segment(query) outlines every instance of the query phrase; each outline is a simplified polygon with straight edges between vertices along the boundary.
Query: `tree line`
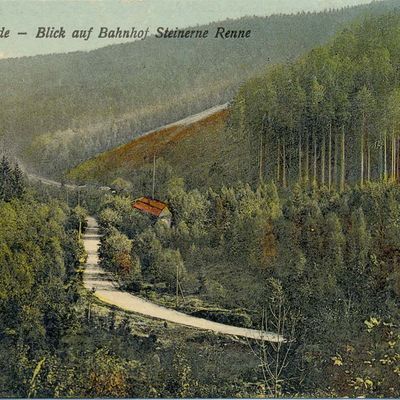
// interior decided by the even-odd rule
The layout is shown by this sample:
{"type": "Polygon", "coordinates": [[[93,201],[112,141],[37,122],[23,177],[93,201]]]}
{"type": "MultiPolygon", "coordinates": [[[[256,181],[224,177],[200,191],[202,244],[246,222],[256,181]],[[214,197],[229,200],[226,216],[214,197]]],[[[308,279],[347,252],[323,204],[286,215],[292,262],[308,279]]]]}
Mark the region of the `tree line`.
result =
{"type": "Polygon", "coordinates": [[[241,138],[248,150],[246,164],[247,178],[254,182],[272,178],[285,188],[297,182],[307,185],[319,185],[343,191],[346,184],[357,183],[361,186],[374,180],[397,182],[399,175],[399,110],[400,100],[398,63],[400,55],[397,49],[399,14],[393,13],[382,17],[370,19],[345,29],[329,45],[315,49],[295,63],[273,67],[265,74],[251,80],[243,86],[234,100],[231,118],[232,134],[241,138]]]}

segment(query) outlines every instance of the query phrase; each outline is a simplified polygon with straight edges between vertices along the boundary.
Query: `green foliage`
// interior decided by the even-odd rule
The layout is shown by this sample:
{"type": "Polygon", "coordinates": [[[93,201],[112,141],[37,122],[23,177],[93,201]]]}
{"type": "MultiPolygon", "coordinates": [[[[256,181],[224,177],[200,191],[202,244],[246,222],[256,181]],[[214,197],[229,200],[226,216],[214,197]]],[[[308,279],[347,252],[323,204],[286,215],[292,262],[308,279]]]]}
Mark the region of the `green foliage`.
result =
{"type": "Polygon", "coordinates": [[[21,198],[25,191],[25,187],[24,178],[22,172],[17,163],[12,167],[8,159],[3,155],[0,165],[0,200],[8,202],[15,198],[21,198]]]}
{"type": "Polygon", "coordinates": [[[112,188],[118,193],[125,193],[129,192],[132,188],[132,186],[130,182],[125,180],[124,179],[119,177],[120,178],[117,178],[113,181],[111,183],[112,188]]]}
{"type": "Polygon", "coordinates": [[[192,374],[192,370],[184,352],[183,352],[181,348],[177,348],[174,353],[173,361],[168,378],[166,386],[171,395],[177,398],[186,398],[191,397],[195,395],[198,384],[193,378],[192,374]]]}
{"type": "Polygon", "coordinates": [[[186,274],[186,270],[179,250],[164,249],[156,260],[157,265],[159,270],[158,274],[161,281],[166,282],[168,288],[173,291],[176,290],[176,285],[179,279],[180,284],[184,285],[185,281],[186,274]]]}
{"type": "Polygon", "coordinates": [[[106,230],[108,230],[115,226],[122,221],[122,218],[118,215],[117,211],[114,210],[110,208],[103,209],[99,216],[99,221],[102,227],[106,230]]]}
{"type": "Polygon", "coordinates": [[[335,391],[335,395],[341,396],[343,393],[347,396],[361,397],[370,397],[381,396],[383,392],[387,397],[396,397],[400,391],[399,383],[400,369],[400,344],[399,346],[400,335],[398,326],[390,322],[374,317],[370,317],[364,321],[365,326],[360,336],[355,340],[351,340],[340,348],[336,354],[331,357],[331,364],[330,371],[332,375],[335,391]]]}
{"type": "Polygon", "coordinates": [[[75,208],[71,209],[70,214],[66,223],[66,229],[69,230],[74,230],[79,231],[80,228],[82,232],[83,231],[87,224],[86,219],[88,215],[88,211],[84,208],[80,206],[76,206],[75,208]]]}
{"type": "Polygon", "coordinates": [[[84,395],[88,397],[127,397],[129,393],[129,375],[136,372],[137,363],[133,361],[129,362],[122,362],[121,358],[112,354],[105,348],[101,348],[94,353],[91,357],[90,364],[88,362],[88,382],[85,384],[84,395]]]}
{"type": "Polygon", "coordinates": [[[100,203],[99,208],[99,221],[102,228],[106,230],[113,227],[124,232],[129,236],[133,236],[138,233],[143,231],[152,221],[150,217],[139,212],[135,212],[132,208],[133,199],[126,195],[116,195],[114,196],[107,194],[100,203]]]}
{"type": "Polygon", "coordinates": [[[54,355],[69,327],[74,322],[75,314],[70,312],[76,300],[76,288],[66,283],[77,265],[82,254],[82,249],[78,242],[77,232],[71,229],[68,219],[68,209],[63,203],[53,200],[48,203],[39,203],[28,193],[21,199],[15,198],[8,202],[0,202],[0,218],[2,222],[0,230],[0,320],[1,386],[1,396],[38,396],[41,392],[40,375],[49,361],[53,359],[54,355]]]}
{"type": "Polygon", "coordinates": [[[132,241],[128,239],[129,238],[114,228],[108,230],[106,235],[102,236],[101,241],[101,246],[99,254],[100,260],[100,264],[106,269],[121,275],[126,275],[130,274],[136,265],[131,257],[132,241]]]}
{"type": "Polygon", "coordinates": [[[274,179],[282,185],[300,183],[340,188],[342,191],[345,182],[360,182],[361,186],[366,181],[385,179],[397,180],[399,174],[394,163],[398,153],[398,85],[398,29],[400,18],[398,13],[394,12],[385,16],[367,19],[346,29],[325,46],[314,50],[295,62],[269,69],[265,74],[251,80],[241,87],[232,104],[231,121],[232,137],[240,137],[248,152],[243,158],[250,167],[242,177],[251,183],[265,179],[274,179]]]}

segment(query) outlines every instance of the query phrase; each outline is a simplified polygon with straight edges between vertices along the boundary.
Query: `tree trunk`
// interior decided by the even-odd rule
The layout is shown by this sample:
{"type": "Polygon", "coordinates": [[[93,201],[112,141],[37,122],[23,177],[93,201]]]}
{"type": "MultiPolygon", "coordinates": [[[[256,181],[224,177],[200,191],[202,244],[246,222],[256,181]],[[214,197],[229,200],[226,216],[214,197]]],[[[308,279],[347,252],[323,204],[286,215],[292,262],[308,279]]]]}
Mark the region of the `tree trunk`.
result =
{"type": "Polygon", "coordinates": [[[285,139],[283,142],[283,160],[282,171],[282,175],[283,187],[286,187],[286,148],[285,139]]]}
{"type": "Polygon", "coordinates": [[[395,140],[396,141],[395,150],[395,156],[396,170],[395,177],[396,182],[398,182],[399,178],[399,161],[398,157],[399,149],[399,141],[397,137],[395,140]]]}
{"type": "Polygon", "coordinates": [[[309,179],[309,167],[310,163],[309,162],[310,158],[309,153],[310,148],[309,143],[309,134],[307,131],[307,137],[305,151],[306,158],[305,165],[305,180],[308,185],[309,179]]]}
{"type": "Polygon", "coordinates": [[[263,136],[261,132],[260,139],[260,143],[259,160],[259,183],[262,183],[263,181],[263,136]]]}
{"type": "Polygon", "coordinates": [[[379,180],[382,181],[383,181],[384,176],[383,161],[383,148],[382,144],[383,144],[382,138],[382,134],[381,137],[379,149],[379,180]]]}
{"type": "Polygon", "coordinates": [[[392,136],[391,153],[391,181],[394,182],[395,180],[395,144],[394,135],[394,131],[393,129],[392,136]]]}
{"type": "Polygon", "coordinates": [[[334,180],[335,188],[338,188],[338,153],[339,151],[338,146],[339,148],[338,139],[338,134],[335,135],[335,140],[334,147],[335,145],[334,166],[334,180]]]}
{"type": "Polygon", "coordinates": [[[328,161],[328,188],[331,189],[332,179],[332,124],[330,121],[329,126],[329,134],[328,161]]]}
{"type": "Polygon", "coordinates": [[[371,180],[371,149],[369,145],[368,144],[367,151],[367,181],[370,182],[371,180]]]}
{"type": "Polygon", "coordinates": [[[394,158],[393,162],[394,168],[394,172],[393,181],[396,182],[397,178],[396,164],[397,152],[396,140],[395,135],[393,135],[393,139],[394,153],[394,158]]]}
{"type": "Polygon", "coordinates": [[[397,182],[398,178],[399,174],[398,176],[398,141],[396,137],[394,136],[394,173],[394,182],[397,182]]]}
{"type": "Polygon", "coordinates": [[[277,149],[277,182],[279,185],[280,181],[280,141],[278,138],[277,149]]]}
{"type": "Polygon", "coordinates": [[[317,184],[317,147],[315,134],[313,134],[313,184],[317,184]]]}
{"type": "Polygon", "coordinates": [[[385,130],[384,135],[384,159],[383,163],[384,171],[384,181],[386,182],[388,177],[387,164],[387,133],[385,130]]]}
{"type": "Polygon", "coordinates": [[[342,126],[342,131],[341,150],[341,172],[340,187],[340,191],[344,191],[345,183],[345,128],[343,124],[342,126]]]}
{"type": "Polygon", "coordinates": [[[360,144],[360,186],[363,187],[364,175],[364,132],[362,132],[360,144]]]}
{"type": "Polygon", "coordinates": [[[301,135],[299,135],[298,150],[298,180],[301,185],[302,182],[302,146],[301,135]]]}
{"type": "Polygon", "coordinates": [[[323,137],[321,153],[321,185],[325,185],[325,144],[325,134],[323,137]]]}
{"type": "Polygon", "coordinates": [[[264,179],[268,179],[268,171],[269,173],[267,154],[267,138],[264,138],[263,145],[263,175],[264,179]]]}

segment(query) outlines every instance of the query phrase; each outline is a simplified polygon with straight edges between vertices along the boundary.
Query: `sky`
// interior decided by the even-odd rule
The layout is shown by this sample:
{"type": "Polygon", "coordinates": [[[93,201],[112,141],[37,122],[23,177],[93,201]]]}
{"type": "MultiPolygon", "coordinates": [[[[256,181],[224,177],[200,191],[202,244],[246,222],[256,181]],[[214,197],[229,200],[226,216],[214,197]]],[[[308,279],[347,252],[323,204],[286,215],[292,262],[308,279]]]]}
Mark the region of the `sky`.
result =
{"type": "Polygon", "coordinates": [[[115,43],[122,43],[133,39],[101,39],[97,38],[100,27],[130,29],[134,27],[138,29],[150,28],[150,33],[154,34],[157,27],[182,28],[230,18],[237,18],[248,15],[256,15],[263,16],[278,13],[291,13],[301,11],[321,10],[359,4],[368,3],[372,0],[0,0],[0,58],[16,57],[94,49],[115,43]],[[38,27],[45,27],[64,28],[66,32],[66,38],[35,38],[38,27]],[[79,38],[71,39],[72,30],[87,30],[91,27],[95,28],[88,40],[79,38]],[[9,37],[1,37],[6,30],[10,30],[9,37]],[[18,35],[17,32],[26,32],[26,35],[18,35]]]}

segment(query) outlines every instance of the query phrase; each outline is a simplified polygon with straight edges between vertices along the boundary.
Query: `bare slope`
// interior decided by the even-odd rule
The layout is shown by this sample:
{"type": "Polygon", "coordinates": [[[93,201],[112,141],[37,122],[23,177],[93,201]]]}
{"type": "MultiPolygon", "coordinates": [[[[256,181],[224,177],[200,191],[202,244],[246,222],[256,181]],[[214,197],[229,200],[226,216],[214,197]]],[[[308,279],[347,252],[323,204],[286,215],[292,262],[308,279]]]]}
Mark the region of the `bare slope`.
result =
{"type": "Polygon", "coordinates": [[[127,144],[101,154],[96,157],[85,162],[68,173],[68,179],[77,182],[95,182],[109,185],[118,176],[129,180],[136,171],[151,164],[154,156],[158,159],[162,159],[172,167],[177,175],[185,178],[189,184],[205,184],[207,179],[212,179],[213,173],[219,174],[215,160],[221,160],[221,155],[224,150],[228,134],[225,129],[225,125],[228,112],[225,105],[223,105],[158,129],[150,132],[134,140],[127,144]]]}

